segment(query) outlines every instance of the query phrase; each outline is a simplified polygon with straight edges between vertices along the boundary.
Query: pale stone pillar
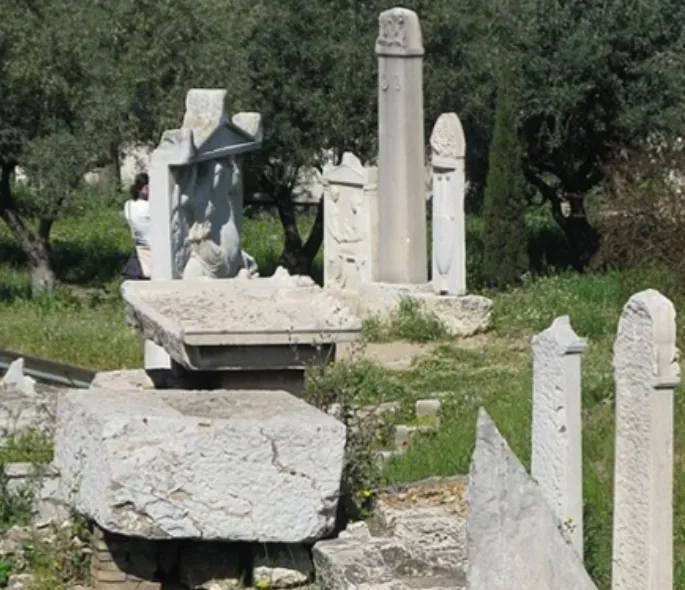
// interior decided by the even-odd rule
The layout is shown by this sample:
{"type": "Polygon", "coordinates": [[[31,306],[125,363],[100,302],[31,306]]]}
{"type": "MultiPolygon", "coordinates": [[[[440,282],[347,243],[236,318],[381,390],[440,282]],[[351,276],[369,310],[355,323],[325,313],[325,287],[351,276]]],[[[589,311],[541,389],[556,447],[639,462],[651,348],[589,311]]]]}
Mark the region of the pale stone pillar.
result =
{"type": "Polygon", "coordinates": [[[465,154],[466,144],[462,126],[456,113],[443,113],[438,119],[433,129],[430,141],[432,153],[431,163],[432,167],[433,198],[432,209],[432,282],[433,288],[437,294],[460,295],[466,294],[466,250],[464,204],[465,190],[465,154]]]}
{"type": "Polygon", "coordinates": [[[371,281],[372,250],[371,221],[372,205],[367,187],[373,178],[375,169],[365,168],[357,157],[350,152],[345,152],[340,165],[328,169],[323,177],[324,195],[324,285],[328,288],[357,290],[360,285],[371,281]]]}
{"type": "MultiPolygon", "coordinates": [[[[192,131],[188,129],[165,131],[159,145],[152,154],[149,173],[150,180],[149,193],[151,224],[151,280],[180,279],[177,257],[179,253],[174,251],[172,236],[173,218],[179,215],[178,206],[179,195],[177,174],[181,174],[181,170],[174,167],[187,161],[192,155],[194,150],[192,131]]],[[[171,361],[164,349],[151,341],[144,341],[144,365],[146,370],[167,369],[171,368],[171,361]]]]}
{"type": "Polygon", "coordinates": [[[533,338],[533,410],[532,433],[532,476],[538,483],[543,495],[556,515],[582,561],[583,555],[582,431],[581,424],[581,357],[586,345],[585,340],[578,337],[573,330],[567,315],[555,319],[550,327],[533,338]]]}
{"type": "Polygon", "coordinates": [[[414,284],[427,283],[426,211],[424,177],[425,173],[422,70],[424,53],[420,24],[417,14],[405,8],[394,8],[379,14],[380,33],[375,48],[379,63],[379,203],[380,209],[379,232],[379,262],[377,280],[385,283],[414,284]]]}
{"type": "Polygon", "coordinates": [[[616,384],[616,437],[615,452],[612,586],[613,590],[670,590],[673,585],[673,394],[680,381],[680,373],[677,359],[675,310],[672,302],[657,291],[649,289],[632,296],[623,309],[614,346],[614,372],[616,384]]]}

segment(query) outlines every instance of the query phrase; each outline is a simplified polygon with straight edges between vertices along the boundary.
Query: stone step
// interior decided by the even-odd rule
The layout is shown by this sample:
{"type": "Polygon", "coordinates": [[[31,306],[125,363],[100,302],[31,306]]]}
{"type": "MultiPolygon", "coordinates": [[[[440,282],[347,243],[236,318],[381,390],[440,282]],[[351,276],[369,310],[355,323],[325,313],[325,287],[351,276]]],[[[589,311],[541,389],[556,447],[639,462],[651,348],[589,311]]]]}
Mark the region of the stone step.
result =
{"type": "Polygon", "coordinates": [[[467,554],[466,549],[466,512],[467,492],[464,477],[450,478],[435,478],[414,484],[382,490],[378,495],[374,517],[368,523],[355,523],[336,539],[319,542],[314,547],[313,553],[318,581],[329,590],[347,590],[352,587],[358,590],[465,589],[466,585],[467,554]]]}

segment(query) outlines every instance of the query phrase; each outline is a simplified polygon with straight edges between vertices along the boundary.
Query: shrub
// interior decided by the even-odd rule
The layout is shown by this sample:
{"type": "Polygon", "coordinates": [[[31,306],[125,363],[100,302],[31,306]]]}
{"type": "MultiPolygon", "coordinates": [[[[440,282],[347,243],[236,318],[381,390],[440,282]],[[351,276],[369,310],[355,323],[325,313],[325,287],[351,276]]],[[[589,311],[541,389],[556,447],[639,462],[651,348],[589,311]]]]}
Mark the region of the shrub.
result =
{"type": "Polygon", "coordinates": [[[354,407],[360,383],[360,377],[355,366],[351,364],[340,363],[333,365],[315,365],[308,368],[304,397],[307,402],[327,413],[333,414],[347,427],[347,433],[339,509],[339,527],[344,528],[343,522],[360,519],[368,516],[372,499],[372,490],[378,487],[380,480],[380,469],[375,449],[379,436],[378,426],[376,420],[361,417],[354,407]]]}
{"type": "Polygon", "coordinates": [[[685,281],[685,258],[681,255],[685,248],[685,234],[682,230],[685,219],[685,208],[684,179],[675,173],[685,165],[685,155],[676,147],[669,146],[658,149],[646,149],[641,152],[625,153],[608,167],[606,187],[606,199],[599,213],[599,226],[602,238],[600,248],[590,264],[593,269],[603,269],[609,267],[625,269],[662,265],[676,273],[681,281],[685,281]]]}

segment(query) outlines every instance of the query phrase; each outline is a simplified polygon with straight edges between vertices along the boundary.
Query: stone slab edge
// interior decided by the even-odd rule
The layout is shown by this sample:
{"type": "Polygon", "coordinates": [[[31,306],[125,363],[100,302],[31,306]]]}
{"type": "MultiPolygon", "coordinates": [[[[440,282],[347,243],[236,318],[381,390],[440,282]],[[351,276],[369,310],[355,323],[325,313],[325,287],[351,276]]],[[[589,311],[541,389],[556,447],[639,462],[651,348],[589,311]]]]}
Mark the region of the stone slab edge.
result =
{"type": "Polygon", "coordinates": [[[358,290],[330,288],[326,290],[342,301],[357,315],[363,319],[387,315],[396,310],[402,298],[406,297],[415,300],[428,311],[435,313],[446,326],[453,336],[466,338],[486,331],[490,328],[493,303],[491,299],[478,295],[439,295],[433,292],[429,283],[420,285],[396,285],[380,283],[371,283],[363,286],[358,290]],[[455,310],[436,309],[438,305],[446,307],[453,305],[455,310]],[[462,321],[470,314],[474,314],[472,320],[467,322],[462,321]],[[458,309],[458,317],[449,317],[458,309]]]}

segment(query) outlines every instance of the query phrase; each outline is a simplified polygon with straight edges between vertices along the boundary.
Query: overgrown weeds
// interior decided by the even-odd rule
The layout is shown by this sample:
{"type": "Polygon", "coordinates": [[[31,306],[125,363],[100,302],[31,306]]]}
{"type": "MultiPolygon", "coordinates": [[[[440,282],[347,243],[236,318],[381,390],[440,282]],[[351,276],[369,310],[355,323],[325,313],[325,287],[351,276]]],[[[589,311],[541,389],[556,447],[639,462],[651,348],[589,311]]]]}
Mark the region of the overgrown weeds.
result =
{"type": "Polygon", "coordinates": [[[24,554],[33,577],[27,590],[67,590],[77,584],[87,583],[89,577],[90,553],[87,548],[89,544],[90,532],[86,519],[73,513],[70,518],[58,524],[52,525],[49,535],[36,535],[24,545],[24,554]]]}
{"type": "Polygon", "coordinates": [[[412,342],[426,342],[442,340],[450,337],[449,331],[437,315],[425,309],[420,302],[409,297],[401,298],[397,308],[385,316],[377,316],[364,321],[362,336],[367,342],[387,342],[397,340],[406,340],[412,342]]]}
{"type": "Polygon", "coordinates": [[[376,451],[378,435],[377,421],[361,417],[355,408],[358,381],[353,374],[355,367],[351,365],[340,365],[335,367],[321,364],[308,367],[304,398],[307,402],[339,419],[346,426],[347,435],[341,485],[340,520],[358,520],[367,516],[370,507],[371,493],[378,485],[380,480],[380,471],[376,451]]]}
{"type": "Polygon", "coordinates": [[[53,443],[51,434],[46,430],[36,427],[32,427],[11,434],[3,433],[4,442],[0,448],[0,463],[18,463],[47,464],[52,460],[53,454],[53,443]]]}

